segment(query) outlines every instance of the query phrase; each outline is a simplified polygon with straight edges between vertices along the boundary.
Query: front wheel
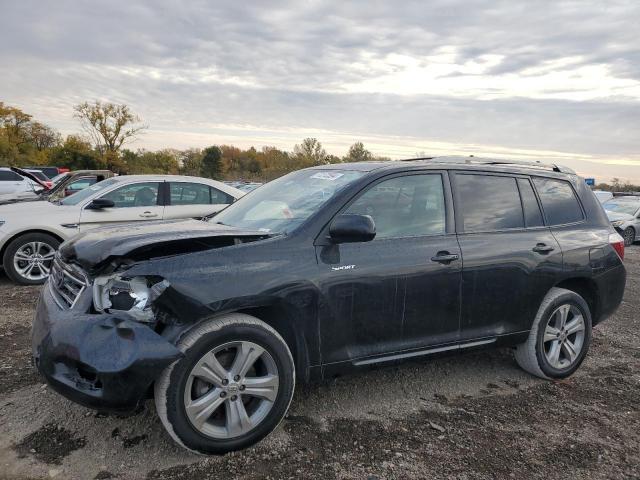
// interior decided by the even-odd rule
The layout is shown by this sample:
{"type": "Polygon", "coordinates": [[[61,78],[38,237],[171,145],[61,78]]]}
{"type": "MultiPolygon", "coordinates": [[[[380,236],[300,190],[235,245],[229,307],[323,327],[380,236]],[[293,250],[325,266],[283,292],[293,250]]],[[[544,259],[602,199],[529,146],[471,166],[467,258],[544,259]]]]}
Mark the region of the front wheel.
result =
{"type": "Polygon", "coordinates": [[[631,227],[627,227],[623,232],[624,245],[626,246],[630,246],[634,243],[635,239],[635,230],[631,227]]]}
{"type": "Polygon", "coordinates": [[[177,345],[185,355],[166,369],[155,384],[155,403],[158,414],[167,431],[178,444],[197,453],[206,454],[219,454],[245,448],[259,441],[275,429],[286,413],[294,392],[295,372],[293,359],[286,343],[278,333],[264,322],[245,314],[230,314],[204,323],[190,331],[177,345]]]}
{"type": "Polygon", "coordinates": [[[35,285],[44,283],[48,276],[55,257],[55,252],[61,243],[51,235],[36,232],[22,235],[10,242],[5,251],[3,259],[3,266],[6,273],[9,278],[16,283],[23,285],[35,285]]]}
{"type": "Polygon", "coordinates": [[[592,319],[587,302],[579,295],[572,291],[560,288],[552,288],[543,301],[539,309],[526,342],[517,346],[515,356],[517,363],[526,371],[536,376],[547,379],[559,379],[568,377],[577,370],[586,356],[591,340],[592,319]]]}

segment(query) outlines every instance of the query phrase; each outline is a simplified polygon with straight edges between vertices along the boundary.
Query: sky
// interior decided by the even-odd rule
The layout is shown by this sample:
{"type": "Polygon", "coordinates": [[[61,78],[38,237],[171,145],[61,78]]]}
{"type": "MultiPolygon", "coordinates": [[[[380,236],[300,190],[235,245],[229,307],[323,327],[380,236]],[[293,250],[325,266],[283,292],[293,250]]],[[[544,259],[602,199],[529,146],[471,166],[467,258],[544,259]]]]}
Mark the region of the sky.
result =
{"type": "Polygon", "coordinates": [[[84,101],[100,100],[128,104],[150,128],[130,148],[201,147],[213,144],[232,144],[242,147],[271,145],[290,150],[305,137],[318,137],[328,152],[343,156],[351,143],[362,141],[374,154],[397,158],[457,154],[560,163],[600,182],[616,177],[640,184],[640,1],[501,1],[497,0],[371,1],[138,1],[128,0],[90,1],[0,0],[0,101],[16,106],[65,134],[80,132],[80,126],[73,116],[73,106],[84,101]]]}

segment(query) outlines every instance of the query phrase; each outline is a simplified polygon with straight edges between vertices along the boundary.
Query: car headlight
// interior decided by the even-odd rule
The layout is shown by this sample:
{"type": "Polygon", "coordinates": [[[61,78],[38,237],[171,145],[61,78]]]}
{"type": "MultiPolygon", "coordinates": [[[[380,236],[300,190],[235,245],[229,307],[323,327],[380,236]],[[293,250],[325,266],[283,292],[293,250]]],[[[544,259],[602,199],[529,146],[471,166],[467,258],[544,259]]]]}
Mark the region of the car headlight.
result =
{"type": "Polygon", "coordinates": [[[125,312],[142,322],[150,322],[154,320],[154,314],[151,307],[156,298],[162,294],[169,284],[166,280],[139,276],[131,278],[115,274],[96,278],[93,284],[93,298],[94,306],[97,311],[110,313],[125,312]]]}
{"type": "Polygon", "coordinates": [[[617,227],[621,226],[624,222],[623,220],[617,220],[619,221],[615,221],[611,222],[612,226],[617,227]]]}

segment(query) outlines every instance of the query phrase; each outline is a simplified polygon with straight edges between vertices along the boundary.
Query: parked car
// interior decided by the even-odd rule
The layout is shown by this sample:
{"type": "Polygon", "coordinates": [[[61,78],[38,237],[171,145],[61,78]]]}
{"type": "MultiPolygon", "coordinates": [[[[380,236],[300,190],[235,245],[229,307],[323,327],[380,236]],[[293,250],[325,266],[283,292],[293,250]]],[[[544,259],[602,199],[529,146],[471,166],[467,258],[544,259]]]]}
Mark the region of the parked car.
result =
{"type": "Polygon", "coordinates": [[[612,192],[599,190],[593,190],[593,192],[597,199],[602,203],[606,202],[608,200],[612,199],[614,195],[613,194],[612,192]]]}
{"type": "Polygon", "coordinates": [[[329,378],[341,372],[444,352],[463,352],[483,347],[514,346],[516,360],[528,373],[549,379],[563,379],[577,370],[588,352],[592,328],[608,317],[620,304],[625,287],[624,246],[584,181],[567,169],[554,166],[524,166],[480,159],[446,158],[423,161],[327,165],[294,172],[268,183],[205,222],[183,221],[98,229],[79,234],[62,245],[47,286],[42,291],[33,328],[33,353],[37,367],[56,391],[78,403],[101,410],[125,411],[137,408],[151,392],[162,422],[175,442],[198,453],[215,454],[247,447],[269,434],[284,417],[292,398],[295,382],[329,378]]]}
{"type": "Polygon", "coordinates": [[[32,174],[27,171],[13,167],[0,167],[0,197],[6,196],[9,197],[17,197],[31,195],[40,190],[45,190],[48,188],[45,183],[32,174]]]}
{"type": "MultiPolygon", "coordinates": [[[[0,205],[19,202],[34,201],[47,201],[56,202],[104,179],[114,177],[113,172],[106,170],[78,170],[80,171],[67,172],[59,175],[50,180],[51,186],[45,189],[48,185],[43,182],[43,188],[37,188],[27,192],[23,192],[19,194],[12,194],[0,195],[0,205]]],[[[23,175],[27,175],[34,181],[39,180],[32,171],[20,171],[23,175]]]]}
{"type": "Polygon", "coordinates": [[[53,182],[42,172],[39,170],[29,169],[24,170],[37,178],[37,179],[49,189],[53,186],[53,182]]]}
{"type": "Polygon", "coordinates": [[[603,206],[612,225],[624,238],[625,246],[630,246],[636,241],[640,239],[640,196],[619,196],[605,202],[603,206]]]}
{"type": "Polygon", "coordinates": [[[247,183],[243,183],[236,187],[237,188],[246,193],[247,193],[254,190],[264,184],[257,182],[249,182],[247,183]]]}
{"type": "Polygon", "coordinates": [[[29,167],[25,167],[23,168],[34,170],[38,170],[48,177],[46,178],[52,179],[59,174],[69,172],[69,168],[64,167],[48,166],[31,166],[29,167]]]}
{"type": "Polygon", "coordinates": [[[199,217],[218,211],[245,194],[216,181],[197,177],[150,175],[117,176],[97,183],[61,200],[54,202],[24,202],[0,206],[0,253],[2,257],[4,270],[11,280],[20,284],[38,284],[44,282],[50,271],[55,252],[61,242],[80,232],[103,225],[167,219],[199,217]]]}

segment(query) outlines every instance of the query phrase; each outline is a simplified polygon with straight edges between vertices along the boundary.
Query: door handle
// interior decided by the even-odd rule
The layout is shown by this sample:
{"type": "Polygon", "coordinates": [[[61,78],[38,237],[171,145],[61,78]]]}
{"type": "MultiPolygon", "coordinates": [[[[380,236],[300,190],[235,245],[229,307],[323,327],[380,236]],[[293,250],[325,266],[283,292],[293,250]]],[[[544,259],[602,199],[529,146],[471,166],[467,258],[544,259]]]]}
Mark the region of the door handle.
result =
{"type": "Polygon", "coordinates": [[[460,259],[458,254],[449,254],[449,252],[443,251],[442,252],[438,252],[435,256],[431,257],[431,261],[447,264],[451,262],[452,261],[460,259]]]}
{"type": "Polygon", "coordinates": [[[140,217],[145,218],[151,218],[156,217],[159,215],[156,213],[154,213],[147,211],[139,215],[140,217]]]}
{"type": "Polygon", "coordinates": [[[554,247],[546,245],[547,244],[542,243],[538,243],[532,250],[535,252],[540,253],[548,253],[554,250],[554,247]]]}

